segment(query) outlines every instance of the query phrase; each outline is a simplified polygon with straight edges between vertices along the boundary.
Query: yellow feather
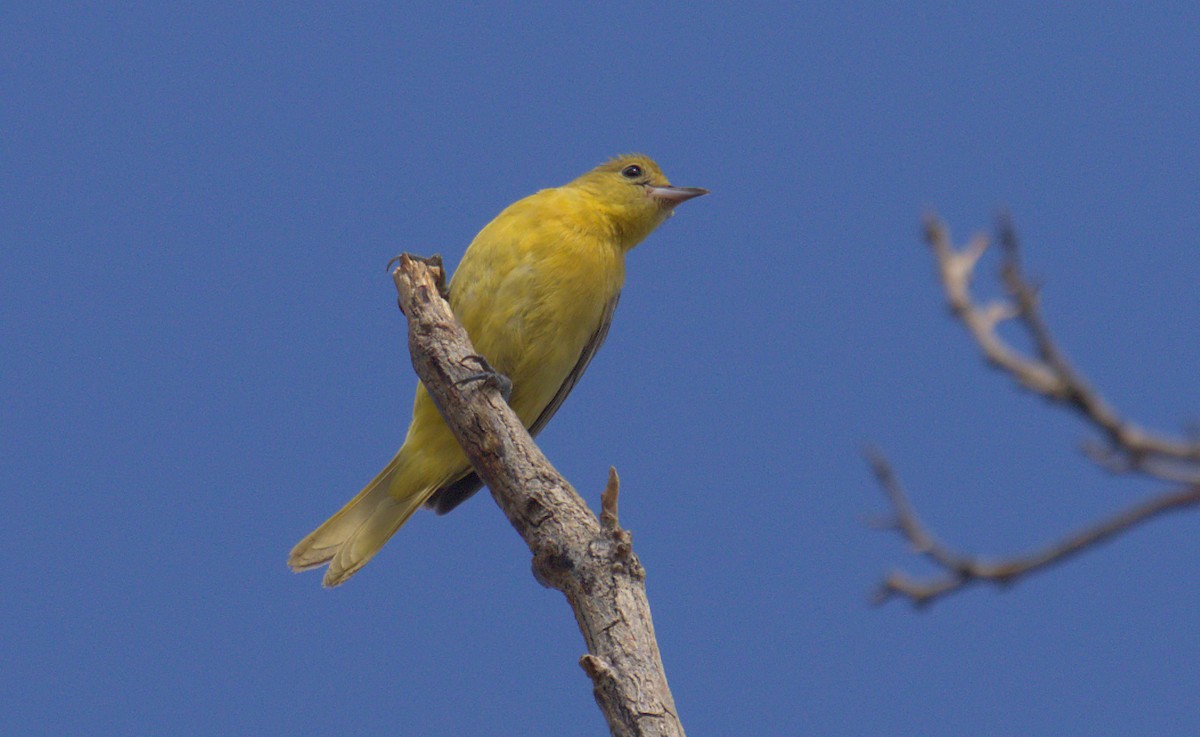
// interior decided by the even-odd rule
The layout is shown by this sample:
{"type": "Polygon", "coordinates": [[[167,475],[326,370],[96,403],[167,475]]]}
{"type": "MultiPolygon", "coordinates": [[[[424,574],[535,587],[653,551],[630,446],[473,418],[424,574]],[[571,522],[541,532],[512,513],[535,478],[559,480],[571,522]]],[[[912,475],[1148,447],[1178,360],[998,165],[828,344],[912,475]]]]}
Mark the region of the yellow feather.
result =
{"type": "MultiPolygon", "coordinates": [[[[450,284],[451,306],[479,352],[514,384],[509,404],[528,428],[547,419],[571,387],[606,332],[608,320],[625,278],[624,255],[663,222],[676,204],[706,191],[671,187],[656,163],[643,155],[616,157],[564,186],[543,190],[510,205],[478,233],[468,248],[450,284]]],[[[471,475],[471,466],[423,386],[418,383],[412,421],[402,447],[383,471],[341,510],[294,547],[288,563],[296,571],[330,563],[323,583],[336,586],[358,571],[410,516],[442,489],[471,475]]],[[[438,510],[447,511],[475,490],[471,485],[438,510]]]]}

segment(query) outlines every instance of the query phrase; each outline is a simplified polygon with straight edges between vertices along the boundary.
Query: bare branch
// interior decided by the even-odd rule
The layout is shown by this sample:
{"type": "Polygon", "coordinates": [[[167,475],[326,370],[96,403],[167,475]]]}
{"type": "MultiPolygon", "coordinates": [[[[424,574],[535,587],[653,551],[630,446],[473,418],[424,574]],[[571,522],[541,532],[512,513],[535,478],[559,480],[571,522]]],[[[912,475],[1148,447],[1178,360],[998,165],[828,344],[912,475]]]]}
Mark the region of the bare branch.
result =
{"type": "Polygon", "coordinates": [[[1049,330],[1041,314],[1038,291],[1021,271],[1017,236],[1008,218],[1002,218],[998,230],[1003,253],[1001,277],[1009,299],[982,305],[970,293],[974,270],[989,245],[985,236],[977,235],[963,248],[955,249],[943,224],[932,215],[926,219],[926,239],[934,255],[949,308],[968,330],[988,363],[1010,375],[1020,386],[1075,411],[1103,434],[1105,442],[1085,445],[1085,452],[1096,464],[1113,473],[1136,473],[1177,486],[1034,552],[991,562],[964,555],[945,546],[921,524],[901,484],[882,455],[870,449],[867,455],[876,477],[896,515],[890,527],[907,539],[916,550],[944,572],[939,575],[919,580],[901,572],[889,573],[873,599],[881,603],[895,596],[904,596],[920,607],[977,581],[1005,586],[1026,575],[1044,569],[1162,514],[1200,505],[1200,443],[1147,431],[1121,416],[1068,361],[1049,330]],[[1036,355],[1024,355],[997,334],[999,324],[1015,319],[1030,336],[1036,355]]]}
{"type": "MultiPolygon", "coordinates": [[[[1069,362],[1053,338],[1041,314],[1037,291],[1023,275],[1019,261],[1019,246],[1012,225],[1004,218],[1000,225],[1000,237],[1003,248],[1002,279],[1012,301],[981,306],[974,300],[970,289],[975,267],[987,246],[987,237],[978,234],[964,249],[955,249],[943,224],[931,215],[926,220],[926,238],[937,262],[941,281],[952,313],[963,322],[990,364],[1009,373],[1021,386],[1074,410],[1101,431],[1115,450],[1126,457],[1129,469],[1155,477],[1158,466],[1150,461],[1169,460],[1195,465],[1190,481],[1200,483],[1200,443],[1150,432],[1123,417],[1099,395],[1069,362]],[[1032,338],[1038,357],[1023,355],[1001,338],[996,331],[999,324],[1010,317],[1017,319],[1032,338]]],[[[1179,478],[1177,466],[1169,480],[1179,478]]]]}
{"type": "Polygon", "coordinates": [[[606,488],[602,495],[602,510],[600,518],[601,524],[606,531],[614,532],[619,530],[618,500],[619,494],[619,478],[615,468],[610,466],[606,488]]]}
{"type": "Polygon", "coordinates": [[[971,294],[970,288],[975,266],[989,245],[986,236],[978,235],[962,250],[954,249],[944,228],[939,221],[931,217],[926,222],[926,237],[937,261],[940,276],[951,311],[969,330],[989,363],[1008,372],[1026,389],[1057,399],[1066,392],[1060,379],[1047,367],[1022,355],[1006,343],[995,331],[1000,321],[1010,315],[1020,314],[1017,308],[1007,303],[997,303],[986,308],[978,307],[971,294]]]}
{"type": "Polygon", "coordinates": [[[683,736],[661,661],[644,586],[645,572],[632,549],[629,533],[618,528],[616,516],[617,478],[611,471],[604,504],[606,522],[603,527],[581,498],[546,459],[501,394],[499,382],[462,382],[469,376],[479,374],[479,363],[467,336],[443,297],[444,272],[439,266],[405,254],[393,272],[401,309],[409,319],[409,344],[415,370],[493,496],[533,553],[533,573],[540,582],[565,593],[589,650],[580,663],[593,682],[594,694],[614,736],[683,736]]]}
{"type": "Polygon", "coordinates": [[[924,606],[941,597],[973,583],[984,582],[999,586],[1006,586],[1027,575],[1044,569],[1105,541],[1147,520],[1165,513],[1200,505],[1200,486],[1193,485],[1167,491],[1031,553],[997,561],[986,561],[958,553],[945,546],[928,532],[919,521],[905,492],[885,458],[876,451],[868,451],[868,459],[880,485],[891,502],[896,515],[894,527],[910,542],[915,551],[923,555],[944,571],[941,575],[918,579],[897,571],[891,572],[880,585],[872,600],[880,605],[895,596],[905,596],[917,606],[924,606]]]}

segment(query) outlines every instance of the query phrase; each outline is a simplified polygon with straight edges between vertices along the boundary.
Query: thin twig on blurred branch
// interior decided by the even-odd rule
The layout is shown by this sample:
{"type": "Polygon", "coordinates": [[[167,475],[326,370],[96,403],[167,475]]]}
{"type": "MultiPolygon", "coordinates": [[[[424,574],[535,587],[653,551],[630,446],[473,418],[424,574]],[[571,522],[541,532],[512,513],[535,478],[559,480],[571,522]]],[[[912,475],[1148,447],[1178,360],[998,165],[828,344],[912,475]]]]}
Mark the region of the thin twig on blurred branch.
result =
{"type": "Polygon", "coordinates": [[[868,460],[881,487],[893,508],[894,516],[881,526],[898,531],[916,550],[944,571],[940,575],[920,580],[901,572],[891,572],[879,586],[874,600],[881,603],[895,596],[903,596],[920,606],[975,582],[1005,585],[1083,551],[1160,514],[1200,504],[1200,443],[1148,431],[1120,415],[1067,360],[1042,318],[1037,290],[1021,272],[1017,235],[1006,217],[999,224],[999,238],[1002,248],[1001,281],[1009,297],[981,305],[970,292],[976,266],[990,244],[986,236],[976,235],[964,248],[955,249],[942,222],[931,216],[926,221],[926,240],[934,255],[950,312],[966,326],[988,363],[1010,375],[1021,387],[1071,409],[1100,431],[1103,440],[1084,446],[1089,456],[1105,469],[1117,473],[1131,473],[1171,483],[1172,488],[1035,552],[988,562],[949,549],[923,527],[888,461],[877,451],[868,451],[868,460]],[[1012,319],[1025,329],[1033,345],[1034,355],[1024,354],[998,335],[998,325],[1012,319]]]}
{"type": "Polygon", "coordinates": [[[533,553],[533,573],[539,582],[565,593],[589,650],[579,662],[592,681],[594,694],[613,735],[671,737],[684,735],[663,670],[644,586],[645,570],[632,550],[630,533],[620,528],[617,513],[619,481],[612,469],[602,499],[600,521],[545,457],[503,397],[503,380],[480,381],[480,361],[444,297],[444,272],[439,259],[422,259],[404,254],[393,272],[401,309],[409,320],[409,346],[415,370],[492,495],[533,553]]]}

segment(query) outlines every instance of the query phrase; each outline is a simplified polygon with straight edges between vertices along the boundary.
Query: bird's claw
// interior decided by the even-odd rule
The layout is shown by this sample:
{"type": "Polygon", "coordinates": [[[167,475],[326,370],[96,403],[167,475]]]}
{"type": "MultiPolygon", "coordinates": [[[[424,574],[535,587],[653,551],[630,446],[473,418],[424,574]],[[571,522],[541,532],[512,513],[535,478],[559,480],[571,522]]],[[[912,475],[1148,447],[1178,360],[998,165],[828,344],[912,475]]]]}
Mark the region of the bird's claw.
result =
{"type": "Polygon", "coordinates": [[[507,376],[495,370],[482,355],[473,354],[466,356],[463,360],[471,360],[479,365],[480,371],[457,381],[455,385],[459,386],[478,381],[483,382],[498,390],[506,403],[510,399],[513,387],[512,382],[507,376]]]}

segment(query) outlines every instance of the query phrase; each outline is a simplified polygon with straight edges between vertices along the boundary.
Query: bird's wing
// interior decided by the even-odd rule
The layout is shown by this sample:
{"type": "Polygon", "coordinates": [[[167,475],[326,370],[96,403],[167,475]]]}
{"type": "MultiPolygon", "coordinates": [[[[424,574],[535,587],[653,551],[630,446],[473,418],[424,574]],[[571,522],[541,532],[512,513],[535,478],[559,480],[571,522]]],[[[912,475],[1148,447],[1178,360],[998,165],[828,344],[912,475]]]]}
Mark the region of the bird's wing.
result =
{"type": "MultiPolygon", "coordinates": [[[[530,435],[536,437],[557,411],[583,374],[593,357],[606,339],[619,298],[619,293],[609,300],[602,314],[600,323],[584,347],[578,360],[553,397],[537,418],[528,428],[530,435]]],[[[473,471],[460,479],[438,489],[426,502],[426,506],[434,509],[437,514],[444,514],[452,510],[479,490],[484,484],[473,471]]]]}
{"type": "Polygon", "coordinates": [[[599,324],[582,351],[578,360],[554,396],[529,428],[530,435],[536,437],[557,411],[583,374],[592,359],[606,339],[620,295],[618,291],[606,304],[599,324]]]}

